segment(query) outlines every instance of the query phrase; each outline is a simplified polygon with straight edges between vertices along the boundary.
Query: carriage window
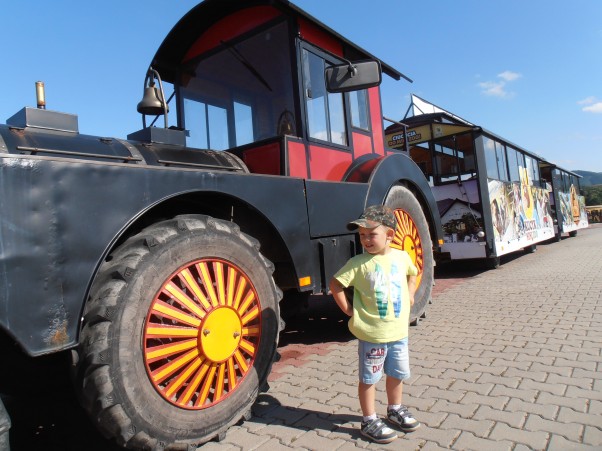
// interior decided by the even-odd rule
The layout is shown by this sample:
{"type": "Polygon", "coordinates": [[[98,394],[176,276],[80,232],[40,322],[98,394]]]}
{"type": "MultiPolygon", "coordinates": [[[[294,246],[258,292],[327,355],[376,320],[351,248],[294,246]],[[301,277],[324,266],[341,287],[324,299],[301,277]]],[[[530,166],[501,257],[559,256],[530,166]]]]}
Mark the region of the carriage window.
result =
{"type": "Polygon", "coordinates": [[[486,166],[488,178],[509,181],[506,163],[506,153],[504,145],[490,138],[483,136],[483,140],[486,162],[486,166]]]}
{"type": "Polygon", "coordinates": [[[529,180],[529,184],[536,186],[540,186],[539,167],[537,160],[525,155],[526,167],[529,180]]]}
{"type": "Polygon", "coordinates": [[[506,162],[506,157],[505,146],[498,142],[495,142],[496,153],[498,170],[498,178],[503,181],[509,181],[506,162]]]}
{"type": "Polygon", "coordinates": [[[516,182],[520,182],[520,172],[519,168],[524,168],[523,154],[515,149],[511,147],[507,146],[507,157],[509,169],[509,173],[510,181],[516,182]]]}

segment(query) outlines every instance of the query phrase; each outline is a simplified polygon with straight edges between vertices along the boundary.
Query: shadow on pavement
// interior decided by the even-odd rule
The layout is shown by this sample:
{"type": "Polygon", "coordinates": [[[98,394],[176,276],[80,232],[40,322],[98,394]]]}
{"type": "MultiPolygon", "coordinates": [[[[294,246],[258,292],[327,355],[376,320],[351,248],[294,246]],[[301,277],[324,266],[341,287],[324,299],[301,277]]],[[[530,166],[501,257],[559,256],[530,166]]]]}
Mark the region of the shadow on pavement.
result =
{"type": "Polygon", "coordinates": [[[361,422],[361,415],[339,414],[331,414],[303,408],[282,405],[280,401],[269,394],[264,393],[259,395],[257,400],[252,409],[253,415],[251,422],[261,424],[274,424],[283,423],[287,426],[295,428],[303,431],[312,431],[322,430],[328,432],[336,431],[339,433],[347,433],[350,437],[353,440],[362,438],[359,429],[356,425],[361,422]]]}
{"type": "Polygon", "coordinates": [[[285,329],[280,333],[279,348],[291,344],[312,344],[328,342],[346,342],[354,339],[347,327],[348,317],[340,310],[331,296],[326,296],[319,295],[310,297],[307,309],[299,313],[295,317],[287,319],[285,329]]]}

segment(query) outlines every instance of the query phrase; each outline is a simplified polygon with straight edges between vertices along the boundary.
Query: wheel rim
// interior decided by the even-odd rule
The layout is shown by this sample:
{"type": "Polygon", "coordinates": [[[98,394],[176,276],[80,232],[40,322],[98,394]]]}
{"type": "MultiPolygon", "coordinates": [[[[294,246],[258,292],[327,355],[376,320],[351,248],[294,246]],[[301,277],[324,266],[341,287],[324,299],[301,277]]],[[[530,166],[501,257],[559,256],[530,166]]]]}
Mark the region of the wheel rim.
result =
{"type": "Polygon", "coordinates": [[[391,247],[403,250],[407,252],[418,270],[416,287],[419,287],[421,282],[424,264],[424,256],[421,238],[418,229],[411,216],[405,211],[401,209],[394,209],[397,224],[393,241],[391,247]]]}
{"type": "Polygon", "coordinates": [[[195,410],[209,407],[221,401],[235,390],[251,369],[258,351],[261,332],[261,306],[255,289],[248,276],[238,267],[227,261],[219,259],[202,259],[185,265],[165,280],[150,307],[144,326],[144,339],[143,346],[145,363],[148,376],[155,389],[167,401],[182,408],[195,410]]]}

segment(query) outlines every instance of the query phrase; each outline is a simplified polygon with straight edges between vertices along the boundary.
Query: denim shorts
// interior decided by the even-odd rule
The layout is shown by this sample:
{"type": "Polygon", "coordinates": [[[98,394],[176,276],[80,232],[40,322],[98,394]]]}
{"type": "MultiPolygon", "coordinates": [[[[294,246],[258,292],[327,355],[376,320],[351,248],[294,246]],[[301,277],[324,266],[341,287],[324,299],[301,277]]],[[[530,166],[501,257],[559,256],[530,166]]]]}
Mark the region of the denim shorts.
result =
{"type": "Polygon", "coordinates": [[[386,375],[401,380],[407,380],[410,376],[408,341],[409,339],[405,338],[395,342],[383,343],[375,344],[359,340],[358,352],[359,354],[359,374],[360,382],[371,385],[376,383],[382,378],[383,370],[386,375]]]}

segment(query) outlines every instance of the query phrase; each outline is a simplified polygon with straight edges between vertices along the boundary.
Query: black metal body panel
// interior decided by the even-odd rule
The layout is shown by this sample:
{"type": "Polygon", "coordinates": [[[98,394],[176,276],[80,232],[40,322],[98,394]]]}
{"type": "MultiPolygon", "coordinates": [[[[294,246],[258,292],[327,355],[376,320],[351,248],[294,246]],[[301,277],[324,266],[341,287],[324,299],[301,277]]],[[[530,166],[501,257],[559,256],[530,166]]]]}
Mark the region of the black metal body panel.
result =
{"type": "Polygon", "coordinates": [[[36,108],[25,107],[7,120],[7,125],[19,127],[23,128],[28,127],[35,127],[39,128],[77,133],[79,132],[78,119],[76,115],[36,108]]]}
{"type": "Polygon", "coordinates": [[[310,225],[310,235],[314,238],[347,234],[352,234],[346,227],[347,223],[361,215],[365,206],[365,201],[368,189],[368,185],[364,183],[358,183],[318,181],[306,180],[308,214],[310,225]]]}
{"type": "Polygon", "coordinates": [[[180,146],[159,143],[141,142],[129,142],[118,139],[33,128],[8,127],[0,124],[0,144],[4,141],[7,152],[22,155],[55,156],[69,158],[76,157],[80,159],[104,162],[113,162],[162,166],[166,167],[170,166],[193,167],[200,169],[216,169],[237,172],[249,172],[243,162],[237,157],[227,152],[218,152],[210,150],[188,148],[180,146]]]}
{"type": "Polygon", "coordinates": [[[0,325],[21,344],[30,355],[37,355],[67,348],[76,344],[81,313],[88,290],[97,268],[111,247],[132,221],[150,209],[175,196],[197,192],[216,193],[238,199],[273,225],[286,245],[293,267],[301,274],[313,274],[318,252],[310,243],[303,179],[213,171],[152,167],[133,164],[102,163],[79,160],[0,154],[0,325]]]}

